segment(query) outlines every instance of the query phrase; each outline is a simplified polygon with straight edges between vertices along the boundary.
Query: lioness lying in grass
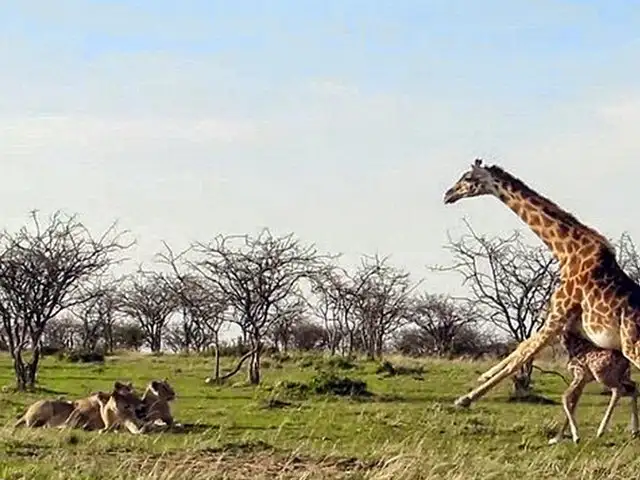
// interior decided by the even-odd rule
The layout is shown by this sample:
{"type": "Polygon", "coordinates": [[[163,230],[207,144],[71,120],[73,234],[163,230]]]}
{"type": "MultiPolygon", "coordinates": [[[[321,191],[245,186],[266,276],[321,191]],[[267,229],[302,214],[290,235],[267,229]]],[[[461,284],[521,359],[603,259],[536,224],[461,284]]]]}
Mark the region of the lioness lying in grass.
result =
{"type": "Polygon", "coordinates": [[[100,404],[100,416],[104,426],[100,431],[105,432],[117,429],[123,426],[132,433],[137,434],[142,433],[141,427],[143,423],[136,415],[136,409],[141,405],[142,401],[132,392],[125,391],[114,389],[105,401],[104,397],[100,396],[98,400],[100,404]]]}
{"type": "Polygon", "coordinates": [[[169,403],[176,398],[175,392],[166,378],[163,380],[154,380],[148,383],[142,398],[142,406],[140,410],[140,418],[145,422],[144,431],[150,431],[157,425],[163,425],[167,427],[172,427],[174,423],[169,403]]]}
{"type": "MultiPolygon", "coordinates": [[[[110,397],[109,393],[98,391],[85,398],[74,401],[74,408],[64,423],[60,428],[81,428],[87,430],[100,430],[105,428],[101,413],[101,405],[107,403],[110,397]]],[[[117,380],[114,384],[113,391],[121,393],[125,395],[130,395],[130,401],[135,403],[138,400],[134,393],[132,383],[122,383],[117,380]]]]}
{"type": "Polygon", "coordinates": [[[14,428],[23,425],[29,428],[44,427],[57,427],[64,424],[65,421],[74,409],[74,403],[66,400],[39,400],[29,406],[25,413],[14,423],[14,428]]]}

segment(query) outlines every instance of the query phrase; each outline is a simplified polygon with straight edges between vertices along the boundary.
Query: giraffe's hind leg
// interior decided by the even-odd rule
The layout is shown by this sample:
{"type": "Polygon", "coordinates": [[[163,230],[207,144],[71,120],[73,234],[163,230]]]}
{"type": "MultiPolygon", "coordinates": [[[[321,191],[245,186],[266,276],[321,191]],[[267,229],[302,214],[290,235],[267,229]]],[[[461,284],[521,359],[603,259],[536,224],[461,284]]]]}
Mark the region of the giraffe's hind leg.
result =
{"type": "Polygon", "coordinates": [[[634,387],[630,394],[631,416],[631,424],[630,428],[632,436],[636,437],[640,433],[639,430],[638,408],[637,397],[637,388],[635,382],[631,382],[634,384],[634,387]]]}
{"type": "Polygon", "coordinates": [[[544,325],[538,332],[528,339],[520,343],[514,352],[507,358],[512,360],[500,362],[506,365],[482,384],[467,394],[460,397],[453,403],[457,406],[467,407],[474,401],[484,395],[497,384],[505,378],[509,376],[528,361],[534,358],[539,351],[554,340],[564,329],[568,321],[572,321],[581,309],[576,303],[567,308],[566,303],[570,296],[562,289],[558,289],[553,295],[549,305],[549,311],[544,325]]]}
{"type": "Polygon", "coordinates": [[[638,415],[637,388],[637,384],[630,377],[630,370],[628,367],[624,375],[621,385],[623,392],[622,394],[629,397],[631,413],[630,424],[630,430],[633,437],[638,436],[640,427],[638,415]]]}
{"type": "Polygon", "coordinates": [[[469,406],[472,402],[481,397],[501,381],[515,372],[538,352],[552,341],[561,330],[547,325],[533,336],[521,343],[514,353],[514,359],[495,375],[478,387],[467,394],[460,397],[453,403],[458,406],[465,407],[469,406]]]}
{"type": "MultiPolygon", "coordinates": [[[[480,375],[477,380],[479,383],[483,383],[503,369],[517,357],[517,349],[503,359],[497,364],[493,366],[487,371],[480,375]]],[[[563,332],[564,331],[570,330],[575,323],[581,321],[582,311],[580,307],[577,306],[572,308],[563,320],[564,326],[563,332]]]]}
{"type": "MultiPolygon", "coordinates": [[[[640,369],[640,311],[629,306],[622,316],[620,324],[620,331],[621,349],[622,353],[635,367],[640,369]]],[[[630,393],[631,399],[631,429],[633,436],[638,435],[639,429],[637,398],[637,384],[630,379],[630,368],[624,382],[630,393]]]]}
{"type": "Polygon", "coordinates": [[[610,401],[600,424],[596,433],[596,437],[601,437],[606,429],[607,427],[614,409],[620,397],[620,392],[619,388],[615,387],[611,389],[611,396],[610,401]]]}
{"type": "Polygon", "coordinates": [[[620,326],[620,333],[621,349],[622,353],[636,368],[640,369],[640,310],[630,309],[622,315],[620,326]]]}

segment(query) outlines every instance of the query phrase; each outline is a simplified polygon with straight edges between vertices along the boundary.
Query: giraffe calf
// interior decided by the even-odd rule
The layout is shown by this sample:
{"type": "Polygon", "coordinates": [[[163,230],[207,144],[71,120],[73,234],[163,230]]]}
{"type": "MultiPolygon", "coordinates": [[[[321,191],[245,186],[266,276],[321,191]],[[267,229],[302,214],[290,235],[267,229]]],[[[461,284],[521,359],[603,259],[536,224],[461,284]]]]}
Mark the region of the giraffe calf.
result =
{"type": "Polygon", "coordinates": [[[585,386],[594,380],[611,389],[611,398],[596,434],[597,438],[602,436],[609,422],[610,418],[620,396],[628,394],[631,398],[631,427],[632,435],[637,435],[639,431],[636,383],[630,379],[630,361],[619,351],[600,348],[575,333],[564,332],[561,341],[569,356],[567,367],[573,378],[571,383],[564,393],[562,400],[563,407],[566,417],[565,422],[554,438],[549,440],[549,444],[555,444],[561,441],[567,426],[570,426],[573,441],[578,444],[579,438],[574,413],[585,386]]]}

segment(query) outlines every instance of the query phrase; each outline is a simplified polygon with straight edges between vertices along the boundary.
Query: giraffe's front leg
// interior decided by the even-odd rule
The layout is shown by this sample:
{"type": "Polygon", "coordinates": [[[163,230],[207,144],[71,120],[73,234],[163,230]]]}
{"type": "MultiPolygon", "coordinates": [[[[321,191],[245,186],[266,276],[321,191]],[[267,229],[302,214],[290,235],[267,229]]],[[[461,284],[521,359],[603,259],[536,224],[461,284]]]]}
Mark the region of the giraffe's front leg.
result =
{"type": "Polygon", "coordinates": [[[490,368],[489,370],[485,372],[477,378],[477,383],[483,383],[503,369],[512,361],[516,358],[517,349],[516,349],[498,363],[490,368]]]}
{"type": "Polygon", "coordinates": [[[464,407],[469,406],[472,402],[481,397],[502,380],[512,374],[528,361],[534,357],[539,351],[547,345],[562,332],[566,325],[566,321],[572,314],[572,312],[580,305],[572,305],[571,308],[565,308],[562,301],[568,298],[563,290],[557,290],[551,300],[548,315],[543,327],[538,332],[528,339],[520,343],[511,356],[512,360],[501,370],[481,385],[467,394],[460,397],[454,402],[456,406],[460,406],[464,407]]]}

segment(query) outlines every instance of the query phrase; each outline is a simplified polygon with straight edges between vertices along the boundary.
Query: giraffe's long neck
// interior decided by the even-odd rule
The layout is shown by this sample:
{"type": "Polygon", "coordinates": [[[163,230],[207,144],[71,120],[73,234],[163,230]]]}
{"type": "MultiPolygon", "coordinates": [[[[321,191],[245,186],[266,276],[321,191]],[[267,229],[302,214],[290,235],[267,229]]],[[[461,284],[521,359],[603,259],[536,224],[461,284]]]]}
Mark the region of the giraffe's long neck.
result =
{"type": "Polygon", "coordinates": [[[496,186],[496,196],[521,218],[531,229],[551,250],[554,256],[562,263],[578,251],[576,250],[586,244],[605,246],[613,251],[613,248],[605,237],[593,229],[583,224],[571,214],[561,208],[550,200],[539,194],[515,177],[496,166],[488,167],[491,172],[496,186]]]}

